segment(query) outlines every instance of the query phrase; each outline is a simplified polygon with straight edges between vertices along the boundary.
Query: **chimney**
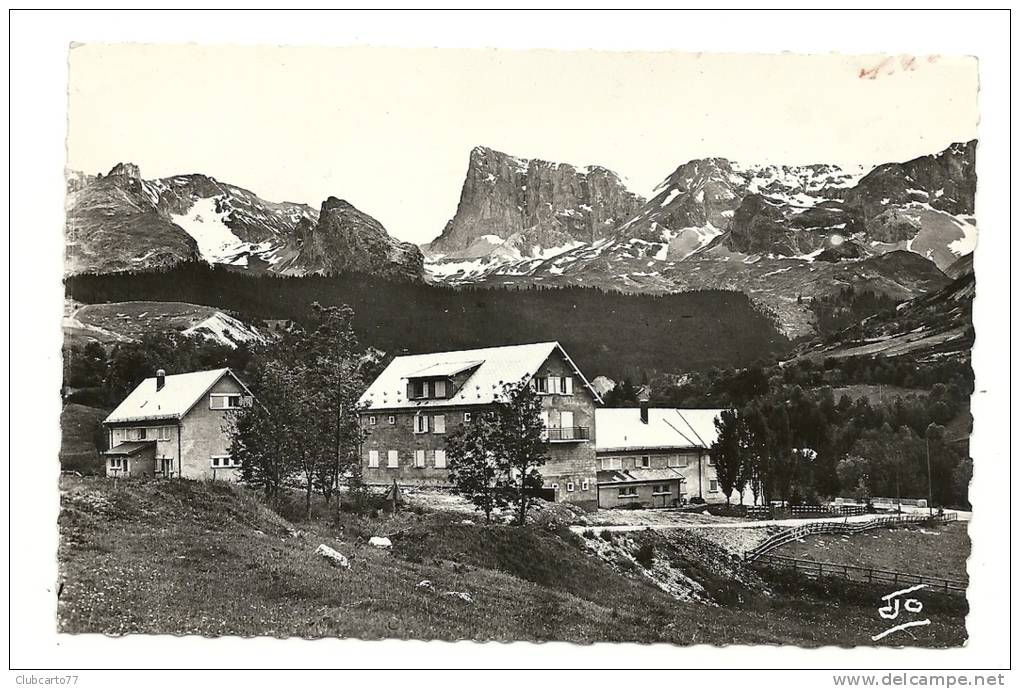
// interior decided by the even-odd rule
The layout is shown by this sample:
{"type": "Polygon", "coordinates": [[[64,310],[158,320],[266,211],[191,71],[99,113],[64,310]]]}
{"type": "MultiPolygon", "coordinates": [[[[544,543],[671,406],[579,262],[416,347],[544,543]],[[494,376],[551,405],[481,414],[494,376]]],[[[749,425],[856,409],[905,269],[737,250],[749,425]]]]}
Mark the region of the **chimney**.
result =
{"type": "Polygon", "coordinates": [[[156,372],[156,391],[162,390],[165,385],[165,378],[166,374],[164,369],[158,369],[156,372]]]}
{"type": "Polygon", "coordinates": [[[647,400],[641,400],[639,404],[640,404],[640,419],[643,424],[648,424],[649,420],[649,408],[647,400]]]}

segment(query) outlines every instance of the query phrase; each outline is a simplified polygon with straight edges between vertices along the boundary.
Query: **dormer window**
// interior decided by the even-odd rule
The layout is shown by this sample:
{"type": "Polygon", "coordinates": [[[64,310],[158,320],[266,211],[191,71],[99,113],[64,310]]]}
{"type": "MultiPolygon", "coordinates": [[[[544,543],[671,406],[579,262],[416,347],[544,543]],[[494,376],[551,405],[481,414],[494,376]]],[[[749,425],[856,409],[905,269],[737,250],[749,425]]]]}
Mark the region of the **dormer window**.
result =
{"type": "Polygon", "coordinates": [[[411,379],[410,394],[411,399],[445,399],[447,396],[447,381],[444,379],[411,379]]]}

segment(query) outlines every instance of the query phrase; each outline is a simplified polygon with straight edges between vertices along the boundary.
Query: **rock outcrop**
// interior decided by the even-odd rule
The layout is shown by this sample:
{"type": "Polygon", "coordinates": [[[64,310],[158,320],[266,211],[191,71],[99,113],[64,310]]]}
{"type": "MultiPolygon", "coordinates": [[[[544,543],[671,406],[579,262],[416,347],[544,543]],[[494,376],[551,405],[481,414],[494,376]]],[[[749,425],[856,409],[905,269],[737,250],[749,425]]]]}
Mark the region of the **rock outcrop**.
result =
{"type": "Polygon", "coordinates": [[[484,147],[476,147],[472,151],[456,214],[448,223],[440,236],[424,248],[429,254],[471,257],[487,255],[498,249],[515,257],[540,255],[551,249],[603,239],[644,201],[626,189],[617,174],[598,165],[582,168],[540,160],[526,160],[484,147]],[[512,240],[510,246],[501,246],[508,240],[512,240]]]}

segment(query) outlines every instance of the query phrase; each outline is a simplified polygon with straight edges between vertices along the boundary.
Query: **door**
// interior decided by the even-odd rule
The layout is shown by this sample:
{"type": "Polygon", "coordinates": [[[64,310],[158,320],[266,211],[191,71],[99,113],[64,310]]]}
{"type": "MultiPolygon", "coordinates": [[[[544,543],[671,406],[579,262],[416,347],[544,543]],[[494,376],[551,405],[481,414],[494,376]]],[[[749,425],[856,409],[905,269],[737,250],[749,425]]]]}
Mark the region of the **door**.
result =
{"type": "Polygon", "coordinates": [[[567,411],[561,411],[560,414],[561,438],[564,440],[570,440],[574,439],[574,416],[573,412],[567,411]]]}

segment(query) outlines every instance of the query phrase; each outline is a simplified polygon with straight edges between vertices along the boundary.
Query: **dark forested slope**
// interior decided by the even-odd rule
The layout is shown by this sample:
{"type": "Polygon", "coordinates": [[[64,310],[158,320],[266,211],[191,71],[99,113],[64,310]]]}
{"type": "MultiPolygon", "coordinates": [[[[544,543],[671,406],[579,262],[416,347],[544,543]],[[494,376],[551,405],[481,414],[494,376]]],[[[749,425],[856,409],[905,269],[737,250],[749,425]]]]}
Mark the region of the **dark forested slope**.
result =
{"type": "Polygon", "coordinates": [[[351,305],[356,311],[355,327],[362,343],[391,353],[437,351],[558,339],[588,375],[637,376],[659,371],[679,372],[709,368],[747,365],[762,359],[773,359],[789,351],[789,342],[777,330],[771,316],[738,292],[710,290],[660,295],[636,295],[578,287],[508,290],[445,287],[387,281],[367,275],[350,273],[333,277],[256,277],[192,262],[159,272],[69,276],[66,283],[68,297],[86,303],[138,300],[190,302],[232,310],[252,320],[277,319],[305,320],[312,303],[351,305]]]}

